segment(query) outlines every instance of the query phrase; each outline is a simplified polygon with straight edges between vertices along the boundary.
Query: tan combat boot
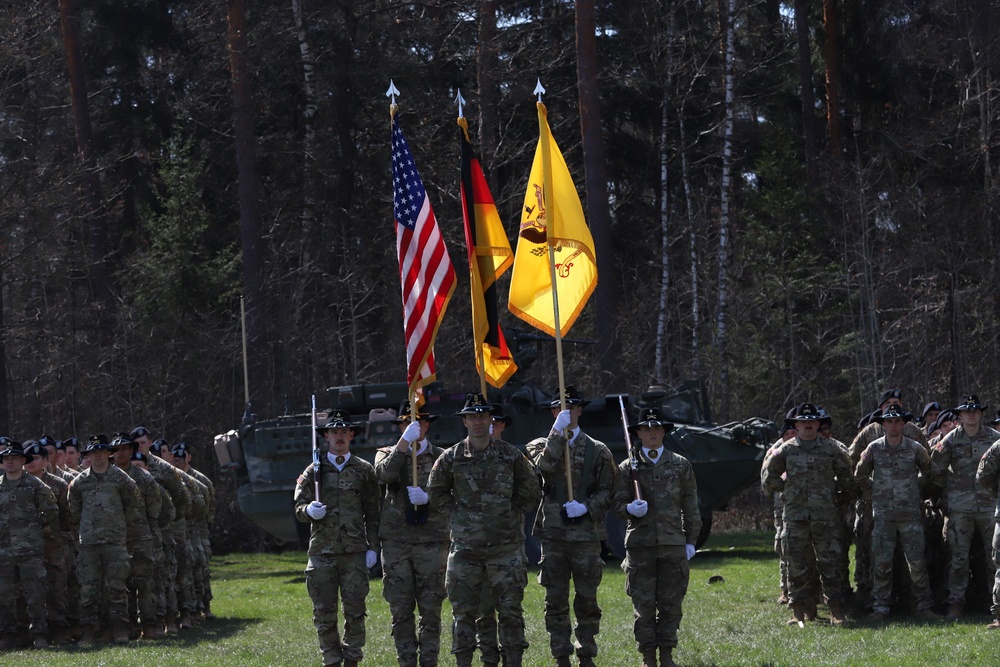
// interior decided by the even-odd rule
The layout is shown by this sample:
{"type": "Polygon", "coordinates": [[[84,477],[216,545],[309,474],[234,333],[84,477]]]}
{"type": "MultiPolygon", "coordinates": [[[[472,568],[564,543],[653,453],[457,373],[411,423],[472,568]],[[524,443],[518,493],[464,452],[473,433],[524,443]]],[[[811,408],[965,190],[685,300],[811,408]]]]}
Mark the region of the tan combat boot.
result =
{"type": "Polygon", "coordinates": [[[34,635],[32,644],[34,649],[46,649],[49,647],[49,643],[44,635],[34,635]]]}
{"type": "Polygon", "coordinates": [[[991,623],[987,625],[987,628],[990,629],[994,630],[996,629],[1000,629],[1000,618],[995,618],[991,623]]]}
{"type": "Polygon", "coordinates": [[[179,626],[181,630],[189,629],[193,627],[193,624],[190,612],[186,611],[183,611],[180,617],[179,626]]]}
{"type": "Polygon", "coordinates": [[[672,660],[672,647],[660,647],[660,667],[677,667],[676,663],[672,660]]]}
{"type": "Polygon", "coordinates": [[[830,623],[834,626],[842,626],[846,621],[846,615],[839,605],[829,605],[830,613],[830,623]]]}
{"type": "Polygon", "coordinates": [[[945,621],[953,622],[958,621],[962,616],[964,609],[964,605],[955,603],[951,603],[948,607],[947,613],[945,617],[945,621]]]}
{"type": "Polygon", "coordinates": [[[804,610],[798,606],[792,606],[792,610],[793,614],[792,618],[785,623],[790,626],[799,625],[805,624],[806,616],[804,610]]]}
{"type": "Polygon", "coordinates": [[[92,626],[84,626],[82,629],[82,633],[77,645],[79,648],[88,648],[94,646],[96,639],[96,628],[92,626]]]}
{"type": "Polygon", "coordinates": [[[643,653],[643,660],[642,667],[657,667],[657,660],[656,649],[648,652],[643,653]]]}
{"type": "Polygon", "coordinates": [[[159,640],[165,637],[162,623],[154,623],[152,624],[144,625],[141,632],[142,638],[146,640],[159,640]]]}

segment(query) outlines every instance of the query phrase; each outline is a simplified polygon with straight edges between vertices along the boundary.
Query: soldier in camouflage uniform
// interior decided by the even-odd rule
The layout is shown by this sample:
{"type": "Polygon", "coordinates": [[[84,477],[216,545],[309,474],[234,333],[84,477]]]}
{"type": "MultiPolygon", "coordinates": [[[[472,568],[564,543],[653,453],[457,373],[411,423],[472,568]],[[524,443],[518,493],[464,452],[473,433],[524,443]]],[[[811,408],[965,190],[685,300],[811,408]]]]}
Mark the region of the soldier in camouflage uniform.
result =
{"type": "Polygon", "coordinates": [[[682,603],[687,591],[690,571],[688,561],[696,554],[695,546],[702,524],[693,469],[687,459],[666,449],[663,444],[665,436],[673,427],[656,408],[643,408],[635,425],[629,428],[641,442],[619,466],[621,480],[613,500],[615,512],[628,523],[625,537],[626,557],[621,564],[626,576],[626,594],[631,597],[634,610],[633,633],[645,667],[657,667],[657,649],[660,655],[659,667],[675,667],[672,650],[678,645],[678,632],[682,616],[682,603]],[[636,482],[639,487],[638,498],[635,492],[636,482]]]}
{"type": "Polygon", "coordinates": [[[80,456],[78,439],[74,437],[70,437],[61,441],[60,443],[65,454],[64,467],[71,472],[78,473],[82,471],[80,465],[80,456]]]}
{"type": "MultiPolygon", "coordinates": [[[[184,629],[192,627],[200,622],[199,609],[205,594],[204,585],[206,558],[200,527],[206,521],[209,510],[210,496],[208,488],[192,476],[183,471],[181,467],[186,459],[188,451],[188,444],[182,441],[173,445],[169,452],[161,452],[169,455],[172,462],[189,492],[191,501],[184,519],[183,544],[179,543],[177,589],[178,605],[181,610],[180,628],[184,629]]],[[[180,532],[179,525],[176,530],[180,532]]]]}
{"type": "Polygon", "coordinates": [[[976,488],[979,493],[994,499],[994,528],[991,553],[995,571],[991,609],[994,619],[987,627],[995,630],[1000,628],[1000,440],[996,440],[982,457],[978,465],[976,476],[976,488]]]}
{"type": "Polygon", "coordinates": [[[891,601],[894,551],[898,538],[908,564],[918,619],[933,620],[939,618],[931,611],[932,601],[924,551],[925,545],[918,472],[933,478],[933,465],[925,446],[904,435],[904,427],[913,417],[898,405],[889,405],[874,419],[883,427],[885,435],[870,443],[861,454],[855,476],[863,488],[870,487],[873,516],[872,549],[872,584],[873,612],[868,619],[879,623],[888,617],[891,601]]]}
{"type": "Polygon", "coordinates": [[[137,484],[143,509],[134,523],[129,523],[126,530],[126,544],[130,557],[131,568],[127,584],[127,591],[130,622],[133,626],[133,637],[137,635],[140,626],[143,639],[162,639],[164,635],[163,625],[157,621],[155,580],[158,575],[154,555],[160,544],[159,519],[161,508],[160,487],[150,473],[132,463],[132,455],[138,453],[138,445],[132,441],[127,434],[118,434],[112,443],[115,448],[113,459],[116,466],[130,477],[137,484]]]}
{"type": "Polygon", "coordinates": [[[375,472],[379,482],[385,489],[380,522],[383,577],[383,596],[389,604],[392,617],[392,633],[399,667],[417,667],[419,658],[419,667],[436,667],[440,648],[441,608],[445,595],[445,575],[449,542],[449,516],[441,507],[430,508],[426,488],[432,466],[443,450],[427,441],[427,433],[432,422],[438,418],[421,408],[416,422],[411,422],[410,401],[403,401],[396,422],[404,432],[395,446],[379,449],[375,457],[375,472]],[[416,448],[417,478],[412,480],[412,451],[416,448]],[[415,608],[419,613],[419,624],[415,618],[415,608]]]}
{"type": "Polygon", "coordinates": [[[612,454],[605,444],[594,439],[580,429],[578,421],[588,401],[582,398],[573,386],[566,386],[564,399],[568,408],[560,412],[561,402],[558,398],[549,403],[555,422],[547,438],[538,438],[527,444],[527,454],[543,476],[543,498],[536,514],[533,534],[541,540],[539,582],[545,589],[545,621],[550,640],[550,649],[558,667],[570,667],[574,649],[581,667],[593,667],[598,650],[596,638],[600,628],[601,610],[598,604],[597,594],[603,573],[604,562],[601,556],[601,541],[607,538],[603,519],[616,490],[617,470],[612,454]],[[575,633],[578,642],[574,645],[570,614],[570,579],[575,589],[573,608],[576,618],[575,633]],[[573,495],[568,494],[565,462],[569,455],[573,495]]]}
{"type": "MultiPolygon", "coordinates": [[[[873,519],[870,491],[862,485],[862,492],[857,504],[855,527],[855,579],[858,605],[863,610],[870,609],[872,598],[872,541],[873,519]]],[[[857,466],[861,454],[870,443],[884,435],[882,424],[873,418],[889,405],[895,405],[902,409],[901,390],[897,388],[885,390],[880,396],[878,409],[869,416],[867,425],[863,426],[848,448],[853,464],[857,466]]],[[[927,439],[919,427],[911,423],[906,423],[903,434],[908,438],[928,447],[927,439]]]]}
{"type": "Polygon", "coordinates": [[[189,443],[180,441],[171,450],[173,463],[177,468],[201,483],[205,506],[204,514],[194,522],[191,534],[192,543],[198,547],[199,565],[196,569],[200,578],[196,586],[197,596],[196,603],[198,612],[208,621],[215,618],[211,611],[210,603],[212,599],[210,561],[212,553],[211,542],[211,529],[214,522],[216,507],[216,492],[213,482],[203,473],[194,468],[191,464],[193,450],[189,443]]]}
{"type": "Polygon", "coordinates": [[[325,424],[317,427],[317,432],[328,444],[328,453],[320,459],[320,497],[316,496],[316,474],[311,463],[299,477],[294,494],[295,513],[298,520],[310,524],[309,560],[305,571],[307,588],[313,603],[313,618],[319,640],[324,665],[341,665],[355,667],[362,658],[366,635],[365,622],[365,603],[369,588],[368,573],[377,561],[379,522],[379,490],[373,466],[350,453],[350,443],[360,427],[351,423],[348,411],[334,409],[325,424]],[[338,626],[338,595],[343,609],[344,631],[342,640],[338,626]]]}
{"type": "Polygon", "coordinates": [[[539,483],[531,464],[515,446],[493,440],[490,433],[492,407],[481,393],[468,395],[460,414],[468,433],[467,437],[444,452],[433,466],[429,481],[430,507],[451,512],[451,543],[446,576],[446,590],[453,609],[453,646],[457,667],[470,667],[476,646],[475,622],[479,614],[484,580],[489,582],[499,624],[499,637],[507,667],[520,667],[526,644],[522,600],[527,580],[523,552],[523,512],[536,508],[540,495],[539,483]]]}
{"type": "MultiPolygon", "coordinates": [[[[147,456],[146,469],[169,494],[173,512],[173,516],[168,538],[164,532],[163,551],[163,559],[155,564],[160,575],[157,579],[157,604],[158,614],[162,612],[165,629],[168,635],[175,635],[179,632],[178,621],[178,612],[177,583],[179,579],[178,551],[182,551],[187,543],[186,532],[186,515],[192,502],[190,493],[182,478],[183,473],[161,457],[161,448],[157,446],[154,453],[152,433],[143,426],[136,426],[129,434],[130,438],[137,443],[139,452],[147,456]]],[[[186,628],[191,626],[190,612],[186,610],[186,628]]],[[[165,445],[163,439],[155,442],[165,445]]]]}
{"type": "Polygon", "coordinates": [[[920,426],[927,438],[930,440],[931,430],[938,417],[942,410],[940,405],[936,400],[926,403],[921,414],[920,426]]]}
{"type": "Polygon", "coordinates": [[[19,442],[8,440],[6,446],[0,453],[3,474],[0,478],[0,650],[10,650],[17,647],[16,601],[19,587],[24,596],[30,628],[35,648],[47,648],[48,621],[46,606],[45,573],[43,562],[44,539],[43,528],[58,521],[59,515],[56,498],[50,488],[40,480],[24,471],[25,463],[34,457],[23,450],[19,442]]]}
{"type": "MultiPolygon", "coordinates": [[[[772,493],[768,495],[773,503],[773,521],[775,529],[774,544],[773,549],[779,557],[779,581],[780,593],[777,599],[778,603],[783,605],[788,604],[788,563],[784,548],[784,522],[783,518],[784,502],[780,493],[772,493]]],[[[769,458],[779,445],[786,441],[795,437],[797,433],[793,425],[789,425],[787,419],[793,416],[796,408],[792,407],[786,414],[786,420],[778,439],[769,447],[762,463],[762,468],[767,466],[769,458]]]]}
{"type": "Polygon", "coordinates": [[[105,434],[92,435],[83,450],[91,465],[69,485],[70,514],[79,525],[79,551],[77,567],[80,590],[80,615],[83,634],[80,640],[80,646],[92,646],[97,628],[95,626],[102,589],[106,585],[110,616],[115,644],[128,644],[126,583],[130,570],[126,541],[127,527],[142,520],[143,507],[137,486],[127,474],[109,463],[112,449],[105,434]]]}
{"type": "MultiPolygon", "coordinates": [[[[978,532],[982,540],[986,564],[992,564],[993,498],[977,491],[975,480],[980,460],[992,444],[1000,438],[1000,433],[982,423],[983,413],[987,406],[980,403],[976,395],[967,395],[954,410],[959,416],[962,427],[954,429],[931,449],[931,458],[944,483],[946,498],[945,533],[950,554],[948,576],[948,608],[946,620],[957,621],[963,613],[970,573],[969,556],[974,536],[978,532]]],[[[988,574],[993,578],[992,569],[988,574]]]]}
{"type": "Polygon", "coordinates": [[[36,477],[52,490],[57,502],[59,520],[43,527],[42,531],[44,539],[43,560],[46,574],[45,581],[47,594],[46,603],[49,629],[55,642],[64,645],[71,643],[71,625],[67,584],[67,572],[70,568],[68,541],[68,535],[75,535],[75,530],[70,517],[68,502],[68,484],[60,477],[47,470],[49,457],[48,448],[41,445],[42,439],[32,447],[24,449],[27,456],[31,456],[24,468],[26,472],[36,477]]]}
{"type": "Polygon", "coordinates": [[[838,508],[842,501],[853,502],[857,490],[847,452],[830,439],[819,436],[818,427],[823,415],[815,405],[803,402],[790,420],[797,432],[796,437],[781,444],[770,454],[761,474],[762,486],[766,493],[782,492],[784,503],[784,549],[788,559],[790,609],[794,613],[788,624],[802,624],[806,619],[806,613],[815,609],[818,603],[812,583],[812,565],[818,570],[830,611],[831,624],[840,625],[845,621],[845,584],[841,579],[841,561],[846,548],[838,508]]]}

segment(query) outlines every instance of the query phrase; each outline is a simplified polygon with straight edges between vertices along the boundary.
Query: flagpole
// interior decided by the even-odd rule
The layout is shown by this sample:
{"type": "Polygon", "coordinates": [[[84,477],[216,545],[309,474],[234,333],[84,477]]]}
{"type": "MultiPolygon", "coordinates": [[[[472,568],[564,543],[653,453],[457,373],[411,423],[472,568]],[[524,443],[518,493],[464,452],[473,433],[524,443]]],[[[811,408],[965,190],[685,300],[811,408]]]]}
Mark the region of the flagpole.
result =
{"type": "MultiPolygon", "coordinates": [[[[566,397],[566,388],[562,348],[562,341],[555,260],[555,250],[551,233],[549,231],[547,222],[546,242],[548,250],[551,289],[553,302],[554,336],[556,344],[557,364],[560,398],[560,410],[564,412],[567,408],[566,397]]],[[[555,210],[552,206],[553,201],[551,190],[552,180],[549,141],[540,141],[542,154],[545,209],[554,215],[555,210]]],[[[565,454],[564,459],[567,490],[567,501],[574,499],[569,433],[567,429],[563,434],[566,438],[565,454]]],[[[543,135],[543,122],[542,115],[546,109],[541,99],[545,91],[539,79],[533,92],[537,95],[536,106],[539,112],[539,136],[543,135]]]]}

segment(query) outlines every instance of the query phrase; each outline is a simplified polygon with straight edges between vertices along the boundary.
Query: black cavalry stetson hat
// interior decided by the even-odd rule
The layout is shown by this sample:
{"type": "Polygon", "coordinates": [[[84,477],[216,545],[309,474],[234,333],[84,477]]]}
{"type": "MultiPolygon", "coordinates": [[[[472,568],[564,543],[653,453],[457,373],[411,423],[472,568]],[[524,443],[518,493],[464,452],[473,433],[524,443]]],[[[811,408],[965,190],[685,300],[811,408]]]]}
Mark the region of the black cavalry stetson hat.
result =
{"type": "Polygon", "coordinates": [[[493,405],[486,400],[482,393],[468,393],[466,401],[462,409],[455,414],[460,415],[466,415],[487,413],[491,413],[493,409],[493,405]]]}
{"type": "Polygon", "coordinates": [[[674,428],[674,424],[669,422],[664,419],[659,409],[655,407],[647,407],[640,409],[636,423],[628,427],[629,431],[634,434],[640,426],[652,428],[655,427],[663,427],[666,434],[674,428]]]}
{"type": "Polygon", "coordinates": [[[491,406],[492,422],[502,422],[507,427],[511,426],[513,420],[510,415],[505,415],[504,412],[503,405],[499,403],[493,403],[491,406]]]}
{"type": "Polygon", "coordinates": [[[988,405],[980,403],[977,395],[974,394],[964,395],[961,400],[961,404],[952,409],[956,412],[970,410],[985,410],[988,406],[988,405]]]}
{"type": "Polygon", "coordinates": [[[363,430],[361,426],[351,421],[351,415],[347,410],[341,409],[329,410],[325,423],[316,425],[316,433],[322,436],[328,429],[343,428],[349,428],[356,434],[363,430]]]}
{"type": "Polygon", "coordinates": [[[0,453],[0,461],[1,461],[8,456],[20,456],[24,457],[26,462],[30,461],[33,457],[32,454],[25,451],[20,442],[7,439],[6,446],[0,453]]]}
{"type": "Polygon", "coordinates": [[[114,449],[109,442],[108,437],[104,434],[96,434],[90,436],[87,443],[80,451],[84,454],[94,451],[105,450],[110,451],[114,449]]]}
{"type": "MultiPolygon", "coordinates": [[[[591,401],[583,398],[573,385],[567,385],[565,388],[565,403],[569,406],[575,406],[586,407],[591,401]]],[[[556,408],[561,406],[560,394],[558,388],[552,392],[554,397],[549,404],[549,408],[556,408]]]]}
{"type": "MultiPolygon", "coordinates": [[[[399,424],[408,424],[411,417],[411,403],[408,399],[404,399],[401,404],[394,423],[399,424]]],[[[428,412],[425,405],[421,405],[418,409],[417,414],[418,420],[432,422],[438,419],[440,415],[433,415],[428,412]]]]}
{"type": "Polygon", "coordinates": [[[797,406],[791,414],[791,416],[786,418],[786,424],[794,425],[795,421],[818,421],[823,418],[823,414],[818,407],[811,403],[802,403],[797,406]]]}

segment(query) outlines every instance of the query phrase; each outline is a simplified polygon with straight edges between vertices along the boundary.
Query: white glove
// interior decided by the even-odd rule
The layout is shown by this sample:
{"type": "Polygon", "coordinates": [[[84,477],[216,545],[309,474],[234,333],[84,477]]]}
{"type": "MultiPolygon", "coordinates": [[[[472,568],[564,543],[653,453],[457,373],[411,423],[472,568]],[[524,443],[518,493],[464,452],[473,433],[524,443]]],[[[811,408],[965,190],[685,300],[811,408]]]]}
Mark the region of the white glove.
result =
{"type": "Polygon", "coordinates": [[[366,568],[370,569],[374,567],[377,561],[377,556],[376,552],[372,550],[367,550],[365,556],[365,562],[366,568]]]}
{"type": "Polygon", "coordinates": [[[319,501],[312,501],[306,508],[307,515],[314,520],[320,520],[326,515],[327,507],[319,501]]]}
{"type": "Polygon", "coordinates": [[[566,513],[569,518],[576,518],[587,514],[589,510],[586,505],[575,500],[572,500],[564,503],[563,507],[566,509],[566,513]]]}
{"type": "Polygon", "coordinates": [[[415,486],[408,486],[407,490],[410,502],[413,506],[427,505],[429,498],[428,493],[419,487],[415,486]]]}
{"type": "Polygon", "coordinates": [[[562,433],[569,427],[571,420],[570,411],[568,410],[562,410],[557,416],[553,426],[553,430],[562,433]]]}
{"type": "Polygon", "coordinates": [[[402,435],[402,438],[412,445],[413,444],[420,440],[420,433],[421,429],[419,421],[411,421],[407,426],[402,435]]]}
{"type": "Polygon", "coordinates": [[[643,500],[634,500],[627,505],[626,509],[628,513],[635,517],[640,518],[646,515],[648,508],[647,502],[643,500]]]}
{"type": "Polygon", "coordinates": [[[694,556],[696,552],[696,547],[691,544],[685,544],[685,551],[687,560],[691,560],[694,556]]]}

